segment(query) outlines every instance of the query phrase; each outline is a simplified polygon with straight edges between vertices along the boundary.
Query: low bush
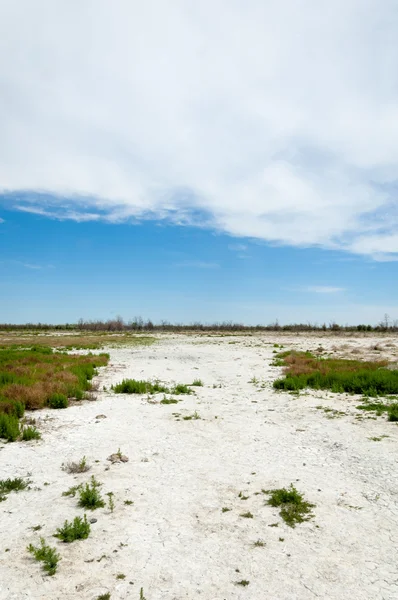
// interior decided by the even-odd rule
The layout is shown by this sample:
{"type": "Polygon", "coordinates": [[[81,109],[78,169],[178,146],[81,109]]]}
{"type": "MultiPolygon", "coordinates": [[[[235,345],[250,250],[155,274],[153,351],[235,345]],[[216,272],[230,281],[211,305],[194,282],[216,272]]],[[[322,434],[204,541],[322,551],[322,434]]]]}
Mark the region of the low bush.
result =
{"type": "Polygon", "coordinates": [[[23,428],[22,433],[22,439],[23,441],[27,441],[41,439],[41,435],[37,428],[33,426],[28,426],[23,428]]]}
{"type": "Polygon", "coordinates": [[[391,404],[388,408],[388,421],[395,422],[397,422],[398,420],[398,403],[393,403],[395,404],[391,404]]]}
{"type": "Polygon", "coordinates": [[[43,570],[47,572],[48,575],[53,576],[56,572],[58,564],[60,557],[55,548],[52,548],[46,544],[44,538],[40,538],[40,546],[36,546],[36,547],[31,544],[27,547],[28,552],[32,554],[37,561],[41,561],[43,564],[43,570]]]}
{"type": "Polygon", "coordinates": [[[301,523],[309,520],[313,516],[311,510],[315,505],[305,501],[303,495],[292,485],[288,488],[284,488],[269,490],[263,490],[263,492],[270,495],[270,497],[266,504],[276,507],[281,507],[280,514],[282,518],[290,527],[295,527],[296,523],[301,523]]]}
{"type": "Polygon", "coordinates": [[[81,487],[78,491],[79,495],[79,506],[87,509],[94,510],[105,506],[105,502],[103,500],[99,491],[100,483],[95,480],[94,476],[92,476],[90,484],[86,483],[86,485],[81,487]]]}
{"type": "Polygon", "coordinates": [[[62,464],[62,470],[63,470],[70,474],[81,473],[87,472],[91,467],[92,466],[88,464],[85,456],[83,456],[81,460],[77,462],[72,461],[65,464],[62,464]]]}
{"type": "Polygon", "coordinates": [[[68,399],[66,395],[59,393],[54,393],[56,394],[52,394],[48,400],[48,404],[50,408],[57,409],[63,409],[68,407],[68,399]]]}
{"type": "Polygon", "coordinates": [[[87,519],[85,514],[83,519],[77,516],[72,522],[68,522],[66,519],[63,528],[58,528],[56,534],[53,535],[65,543],[70,543],[76,540],[85,539],[89,536],[90,532],[90,525],[87,519]]]}
{"type": "Polygon", "coordinates": [[[14,491],[16,492],[24,490],[28,487],[29,481],[24,480],[21,478],[17,478],[11,479],[9,478],[4,480],[0,480],[0,494],[5,494],[14,491]]]}
{"type": "Polygon", "coordinates": [[[18,418],[16,416],[5,413],[0,413],[0,438],[3,438],[10,442],[14,442],[18,438],[20,434],[20,430],[18,418]]]}

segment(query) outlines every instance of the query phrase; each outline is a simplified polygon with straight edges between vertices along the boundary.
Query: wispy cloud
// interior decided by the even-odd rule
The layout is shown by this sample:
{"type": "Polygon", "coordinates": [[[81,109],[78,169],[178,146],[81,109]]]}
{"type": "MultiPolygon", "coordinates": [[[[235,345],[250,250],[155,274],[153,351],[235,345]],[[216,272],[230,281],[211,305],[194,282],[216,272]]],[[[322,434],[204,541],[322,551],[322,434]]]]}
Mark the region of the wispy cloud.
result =
{"type": "Polygon", "coordinates": [[[205,225],[238,237],[258,238],[272,243],[333,248],[386,260],[398,255],[396,184],[398,180],[398,93],[393,81],[398,67],[394,41],[398,34],[397,0],[334,0],[324,11],[319,0],[307,0],[304,6],[295,0],[252,0],[249,11],[243,1],[232,2],[225,11],[225,3],[206,0],[197,3],[169,2],[134,3],[118,0],[118,9],[105,0],[94,3],[66,3],[56,11],[48,11],[44,0],[2,3],[0,18],[2,94],[0,116],[0,191],[42,191],[55,195],[52,208],[39,196],[32,202],[3,199],[7,204],[54,219],[123,221],[133,218],[177,218],[180,213],[183,224],[205,225]],[[74,28],[73,50],[65,54],[70,41],[70,29],[78,15],[79,26],[74,28]],[[29,27],[21,26],[20,14],[29,27]]]}
{"type": "Polygon", "coordinates": [[[308,292],[316,293],[319,294],[330,294],[339,293],[344,291],[344,288],[331,286],[321,286],[312,285],[301,288],[301,291],[308,292]]]}
{"type": "Polygon", "coordinates": [[[18,266],[24,268],[32,270],[53,269],[54,265],[49,264],[45,264],[41,265],[36,263],[32,263],[18,260],[2,260],[4,261],[0,261],[0,264],[7,265],[7,264],[12,265],[18,266]]]}
{"type": "Polygon", "coordinates": [[[216,269],[220,267],[218,263],[202,261],[181,261],[183,262],[176,263],[172,266],[182,268],[205,269],[216,269]]]}

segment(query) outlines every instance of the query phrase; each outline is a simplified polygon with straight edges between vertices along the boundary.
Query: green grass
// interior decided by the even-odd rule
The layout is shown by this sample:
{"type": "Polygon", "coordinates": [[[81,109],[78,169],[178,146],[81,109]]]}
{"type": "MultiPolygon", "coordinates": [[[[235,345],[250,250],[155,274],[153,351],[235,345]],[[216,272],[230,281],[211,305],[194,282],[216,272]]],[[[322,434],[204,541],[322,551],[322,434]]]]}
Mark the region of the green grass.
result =
{"type": "Polygon", "coordinates": [[[292,485],[288,488],[284,488],[269,490],[263,490],[263,492],[270,495],[270,497],[266,503],[271,506],[276,507],[281,507],[280,515],[289,527],[295,527],[297,523],[301,523],[310,519],[313,515],[311,510],[315,505],[305,501],[303,495],[292,485]]]}
{"type": "Polygon", "coordinates": [[[11,479],[9,478],[4,480],[0,480],[0,495],[6,494],[12,491],[16,492],[25,490],[28,486],[30,482],[22,479],[23,478],[17,478],[11,479]]]}
{"type": "Polygon", "coordinates": [[[183,416],[183,420],[197,420],[201,419],[200,415],[199,415],[196,410],[192,415],[189,415],[183,416]]]}
{"type": "Polygon", "coordinates": [[[160,402],[160,404],[170,405],[171,404],[175,404],[179,402],[180,401],[174,398],[167,398],[165,395],[164,397],[160,402]]]}
{"type": "Polygon", "coordinates": [[[141,380],[129,379],[125,379],[120,383],[115,385],[110,389],[113,389],[115,393],[133,394],[160,393],[169,393],[169,389],[158,381],[153,382],[141,380]]]}
{"type": "Polygon", "coordinates": [[[53,393],[48,400],[48,405],[50,408],[57,409],[63,409],[68,407],[68,399],[66,395],[65,394],[57,393],[53,393]]]}
{"type": "Polygon", "coordinates": [[[85,514],[83,519],[78,516],[74,518],[73,522],[68,522],[66,519],[63,528],[58,528],[54,537],[56,537],[65,543],[70,543],[76,540],[86,539],[90,533],[90,525],[87,520],[86,516],[85,514]]]}
{"type": "Polygon", "coordinates": [[[58,564],[60,557],[55,548],[52,548],[46,544],[44,538],[40,538],[40,546],[36,546],[36,547],[31,544],[27,547],[28,552],[32,554],[36,560],[42,562],[43,570],[47,572],[48,575],[53,576],[56,572],[58,564]]]}
{"type": "Polygon", "coordinates": [[[20,430],[19,421],[16,416],[0,412],[0,438],[5,439],[10,442],[14,442],[18,438],[20,434],[20,430]]]}
{"type": "Polygon", "coordinates": [[[25,441],[36,440],[41,439],[41,435],[39,431],[33,426],[27,426],[22,429],[22,440],[25,441]]]}
{"type": "Polygon", "coordinates": [[[252,513],[249,511],[246,512],[241,514],[240,513],[240,517],[247,518],[252,518],[250,519],[254,518],[252,513]]]}
{"type": "Polygon", "coordinates": [[[364,361],[314,357],[310,353],[298,352],[279,353],[278,358],[282,360],[285,367],[285,376],[273,382],[274,388],[279,390],[296,391],[306,388],[329,390],[336,393],[363,394],[374,398],[379,395],[398,394],[398,370],[392,370],[386,369],[387,361],[364,361]]]}
{"type": "Polygon", "coordinates": [[[236,582],[236,586],[237,585],[244,587],[248,586],[250,583],[250,581],[242,579],[242,580],[236,582]]]}
{"type": "Polygon", "coordinates": [[[94,510],[105,506],[105,502],[103,500],[99,491],[100,483],[95,480],[94,476],[92,476],[90,483],[87,483],[83,486],[78,488],[79,500],[78,505],[83,508],[86,508],[90,510],[94,510]]]}
{"type": "Polygon", "coordinates": [[[203,380],[197,379],[196,379],[192,382],[191,386],[202,387],[204,385],[202,381],[203,380]]]}
{"type": "Polygon", "coordinates": [[[61,468],[65,471],[70,474],[82,473],[86,472],[91,469],[91,465],[88,464],[85,456],[83,456],[78,462],[72,461],[69,462],[65,464],[62,464],[61,468]]]}

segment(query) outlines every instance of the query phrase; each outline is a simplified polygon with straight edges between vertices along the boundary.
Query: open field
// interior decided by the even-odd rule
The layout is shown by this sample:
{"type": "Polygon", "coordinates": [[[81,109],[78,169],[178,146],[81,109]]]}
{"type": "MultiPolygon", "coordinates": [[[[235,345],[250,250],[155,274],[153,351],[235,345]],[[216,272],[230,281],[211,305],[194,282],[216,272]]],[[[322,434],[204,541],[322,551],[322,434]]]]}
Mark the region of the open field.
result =
{"type": "MultiPolygon", "coordinates": [[[[356,408],[371,403],[361,396],[318,389],[274,390],[273,382],[284,375],[275,356],[285,350],[308,351],[318,356],[383,362],[396,367],[398,359],[398,336],[394,334],[212,334],[156,334],[142,343],[130,334],[29,335],[6,332],[0,338],[0,346],[31,344],[81,347],[80,351],[109,352],[110,360],[95,378],[97,400],[74,403],[65,410],[26,411],[43,437],[37,440],[8,443],[0,439],[0,480],[19,478],[28,483],[26,489],[5,491],[0,507],[0,600],[95,600],[99,598],[149,600],[282,600],[319,598],[331,600],[398,599],[397,552],[398,538],[397,477],[398,455],[398,426],[381,411],[356,408]],[[26,547],[39,548],[41,536],[59,557],[54,576],[49,575],[26,547]],[[131,379],[136,381],[123,389],[148,390],[144,395],[114,393],[110,387],[131,379]],[[191,394],[178,393],[178,384],[188,384],[191,394]],[[291,509],[296,497],[302,521],[291,509]],[[163,386],[167,391],[152,393],[163,386]]],[[[395,396],[375,399],[378,404],[398,402],[395,396]]]]}

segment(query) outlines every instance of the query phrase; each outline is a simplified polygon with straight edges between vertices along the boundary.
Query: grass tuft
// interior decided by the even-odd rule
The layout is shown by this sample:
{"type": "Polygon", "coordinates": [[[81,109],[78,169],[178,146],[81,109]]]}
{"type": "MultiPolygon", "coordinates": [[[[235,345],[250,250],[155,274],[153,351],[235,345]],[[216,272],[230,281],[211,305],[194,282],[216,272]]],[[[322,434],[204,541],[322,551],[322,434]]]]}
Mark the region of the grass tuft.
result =
{"type": "Polygon", "coordinates": [[[85,456],[84,456],[79,460],[81,461],[76,462],[72,461],[65,464],[62,464],[61,468],[65,471],[70,474],[83,473],[88,471],[91,469],[91,465],[88,464],[85,456]]]}
{"type": "Polygon", "coordinates": [[[56,572],[58,564],[60,557],[55,548],[52,548],[46,544],[44,538],[40,538],[40,546],[35,547],[31,543],[27,548],[28,552],[32,553],[36,560],[42,562],[43,570],[46,571],[48,575],[53,576],[56,572]]]}
{"type": "Polygon", "coordinates": [[[271,495],[266,504],[276,507],[281,507],[280,515],[287,525],[294,528],[297,523],[301,523],[308,520],[313,517],[312,510],[311,510],[315,505],[305,501],[303,495],[291,484],[289,488],[283,488],[264,491],[264,493],[271,495]]]}
{"type": "Polygon", "coordinates": [[[191,386],[202,387],[204,385],[202,381],[203,380],[197,379],[196,379],[192,382],[191,386]]]}
{"type": "Polygon", "coordinates": [[[41,439],[41,435],[37,428],[33,426],[27,426],[29,427],[24,427],[22,431],[22,440],[25,441],[36,440],[41,439]]]}
{"type": "Polygon", "coordinates": [[[98,488],[99,488],[101,484],[95,480],[94,476],[92,476],[90,484],[88,483],[84,486],[78,488],[79,498],[78,506],[92,510],[104,507],[105,503],[102,498],[98,488]]]}
{"type": "Polygon", "coordinates": [[[70,543],[76,540],[85,539],[89,536],[90,532],[90,525],[87,520],[86,516],[85,514],[83,519],[78,516],[74,518],[73,522],[68,522],[66,519],[63,528],[58,528],[56,533],[53,537],[57,537],[65,543],[70,543]]]}

